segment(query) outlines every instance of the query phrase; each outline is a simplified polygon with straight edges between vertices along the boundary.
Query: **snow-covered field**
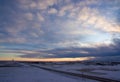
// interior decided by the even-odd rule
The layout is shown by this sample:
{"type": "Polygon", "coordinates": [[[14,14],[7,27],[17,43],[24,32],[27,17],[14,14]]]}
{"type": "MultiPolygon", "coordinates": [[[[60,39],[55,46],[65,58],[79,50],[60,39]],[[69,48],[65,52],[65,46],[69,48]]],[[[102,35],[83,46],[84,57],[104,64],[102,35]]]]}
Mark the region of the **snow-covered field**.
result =
{"type": "MultiPolygon", "coordinates": [[[[11,62],[7,62],[7,64],[3,62],[1,63],[0,64],[0,82],[99,82],[97,81],[91,80],[89,79],[79,78],[67,75],[56,73],[48,71],[34,67],[28,65],[30,64],[23,63],[19,63],[15,62],[16,63],[11,62]]],[[[54,68],[56,68],[55,66],[54,68]]]]}
{"type": "Polygon", "coordinates": [[[83,74],[95,76],[102,77],[106,78],[120,81],[120,64],[116,65],[96,65],[90,64],[88,65],[87,63],[87,65],[79,63],[48,63],[46,64],[35,64],[35,65],[44,67],[53,69],[58,70],[67,71],[68,72],[83,74]]]}
{"type": "Polygon", "coordinates": [[[0,82],[99,82],[91,79],[90,79],[79,77],[64,74],[51,71],[40,69],[39,67],[49,68],[51,69],[63,71],[72,73],[83,74],[91,76],[94,76],[106,78],[114,80],[120,81],[120,64],[113,63],[111,64],[107,62],[100,61],[100,62],[96,64],[92,62],[74,62],[52,62],[41,63],[27,62],[0,62],[0,82]],[[38,68],[36,67],[33,66],[38,66],[38,68]]]}

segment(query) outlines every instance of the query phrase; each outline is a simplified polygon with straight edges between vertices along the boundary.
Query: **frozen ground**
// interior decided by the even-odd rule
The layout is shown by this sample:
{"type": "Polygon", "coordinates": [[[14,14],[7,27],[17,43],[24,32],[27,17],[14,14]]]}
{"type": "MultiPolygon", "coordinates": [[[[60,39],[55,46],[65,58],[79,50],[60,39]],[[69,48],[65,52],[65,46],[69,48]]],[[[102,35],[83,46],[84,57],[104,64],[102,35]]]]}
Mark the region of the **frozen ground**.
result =
{"type": "Polygon", "coordinates": [[[52,72],[48,71],[33,67],[23,63],[22,64],[18,63],[6,63],[8,64],[3,63],[1,64],[0,62],[0,82],[97,82],[97,81],[86,79],[74,77],[62,74],[52,72]]]}
{"type": "Polygon", "coordinates": [[[95,76],[102,77],[115,80],[119,80],[120,82],[120,64],[116,65],[87,65],[79,63],[70,64],[66,64],[62,63],[64,64],[60,63],[62,64],[57,63],[49,64],[51,63],[47,64],[41,64],[43,65],[39,64],[35,64],[37,65],[53,69],[65,71],[76,73],[85,74],[95,76]]]}

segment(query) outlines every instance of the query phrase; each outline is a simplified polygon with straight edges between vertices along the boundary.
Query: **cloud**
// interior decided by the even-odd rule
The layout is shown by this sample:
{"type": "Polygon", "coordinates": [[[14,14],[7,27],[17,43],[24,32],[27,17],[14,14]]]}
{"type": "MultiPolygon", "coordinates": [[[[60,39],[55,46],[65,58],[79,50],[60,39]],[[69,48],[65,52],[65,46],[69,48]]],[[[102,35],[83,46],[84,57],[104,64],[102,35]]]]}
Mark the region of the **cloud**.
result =
{"type": "Polygon", "coordinates": [[[40,21],[44,21],[45,20],[43,16],[39,13],[37,13],[38,20],[40,21]]]}
{"type": "MultiPolygon", "coordinates": [[[[119,45],[117,37],[119,36],[115,37],[114,34],[116,34],[120,35],[119,14],[119,6],[118,1],[109,1],[111,2],[106,1],[106,4],[104,1],[100,0],[47,0],[20,0],[18,1],[14,0],[12,1],[5,1],[5,4],[0,6],[0,38],[0,45],[4,45],[10,49],[20,49],[24,48],[25,50],[30,49],[36,49],[39,51],[27,52],[18,52],[21,53],[25,53],[26,55],[21,57],[75,57],[87,55],[106,54],[118,54],[116,53],[120,51],[115,50],[118,46],[116,45],[119,45]],[[64,50],[59,50],[58,48],[62,48],[64,50]],[[52,49],[51,51],[46,49],[52,49]],[[43,49],[45,51],[40,51],[43,49]],[[104,52],[99,52],[102,50],[104,52]],[[116,39],[117,40],[112,40],[112,39],[116,39]],[[78,48],[78,50],[75,49],[78,48]]],[[[1,0],[1,2],[2,4],[3,2],[5,0],[1,0]]]]}
{"type": "MultiPolygon", "coordinates": [[[[68,57],[80,57],[93,56],[91,57],[96,56],[115,56],[119,55],[120,52],[119,51],[120,46],[119,48],[119,42],[120,40],[117,38],[115,38],[114,40],[113,38],[114,44],[108,44],[110,45],[102,44],[97,43],[99,44],[90,44],[92,45],[88,44],[78,44],[81,45],[77,47],[77,46],[69,46],[61,48],[51,49],[47,50],[49,49],[41,50],[7,50],[1,52],[3,53],[18,53],[16,54],[18,57],[25,58],[57,58],[61,57],[59,58],[68,57]]],[[[61,46],[64,45],[64,44],[60,44],[61,46]]],[[[72,45],[72,43],[71,41],[70,45],[72,45]]],[[[76,45],[78,45],[77,43],[76,45]]],[[[66,45],[66,42],[65,44],[66,45]]],[[[74,45],[74,42],[73,44],[74,45]]]]}
{"type": "Polygon", "coordinates": [[[0,46],[0,49],[2,50],[7,47],[3,46],[0,46]]]}
{"type": "MultiPolygon", "coordinates": [[[[94,0],[92,1],[86,1],[80,2],[80,5],[79,3],[76,5],[70,4],[66,5],[60,8],[62,9],[59,10],[59,14],[57,15],[62,16],[64,16],[66,13],[68,17],[74,19],[74,21],[77,20],[80,24],[81,22],[81,26],[84,27],[88,27],[101,30],[102,31],[108,32],[111,33],[118,32],[118,33],[120,32],[120,28],[118,23],[116,23],[116,21],[108,19],[107,17],[102,14],[101,13],[100,9],[97,9],[97,5],[96,6],[96,8],[91,8],[88,6],[95,4],[97,4],[100,2],[94,0]],[[78,7],[78,5],[79,4],[80,7],[78,7]],[[91,26],[93,27],[90,27],[91,26]]],[[[112,9],[110,13],[109,11],[110,15],[112,13],[112,9]]]]}
{"type": "Polygon", "coordinates": [[[114,33],[115,32],[120,33],[120,29],[119,25],[114,22],[115,21],[110,21],[104,18],[100,17],[97,17],[101,19],[98,19],[96,23],[95,28],[98,28],[102,30],[107,32],[114,33]]]}
{"type": "Polygon", "coordinates": [[[58,0],[42,0],[38,2],[38,7],[41,9],[46,9],[50,6],[54,5],[57,1],[58,0]]]}
{"type": "Polygon", "coordinates": [[[63,16],[67,13],[66,12],[71,10],[72,8],[73,10],[73,5],[69,5],[71,4],[61,7],[61,10],[60,8],[58,16],[63,16]]]}
{"type": "Polygon", "coordinates": [[[100,45],[102,46],[94,47],[80,47],[82,48],[77,47],[61,48],[49,50],[44,51],[40,51],[40,52],[41,53],[37,54],[32,55],[34,54],[29,54],[21,56],[22,57],[26,57],[28,58],[35,57],[33,58],[44,57],[42,58],[46,57],[53,58],[57,58],[61,57],[59,58],[64,57],[80,57],[93,56],[91,57],[96,56],[115,56],[119,55],[119,51],[118,48],[117,50],[115,46],[111,45],[105,46],[107,45],[100,45]],[[53,55],[48,55],[51,54],[53,55]]]}
{"type": "Polygon", "coordinates": [[[27,41],[28,40],[22,37],[14,38],[10,37],[12,38],[8,38],[2,39],[0,41],[2,43],[18,43],[16,44],[26,43],[27,41]]]}
{"type": "Polygon", "coordinates": [[[92,9],[90,8],[84,7],[80,12],[77,17],[77,19],[80,23],[81,22],[83,27],[87,27],[101,30],[107,32],[111,33],[118,32],[119,33],[120,32],[120,28],[118,24],[113,20],[109,20],[104,16],[102,16],[100,12],[96,9],[92,9]],[[93,27],[88,27],[91,26],[93,27]]]}
{"type": "Polygon", "coordinates": [[[119,51],[120,47],[120,37],[118,38],[119,37],[113,39],[114,45],[113,45],[115,49],[119,51]]]}
{"type": "Polygon", "coordinates": [[[47,12],[50,14],[56,14],[57,12],[58,11],[54,8],[52,8],[47,12]]]}
{"type": "Polygon", "coordinates": [[[31,13],[26,13],[25,16],[28,20],[33,20],[33,14],[31,13]]]}
{"type": "Polygon", "coordinates": [[[37,3],[33,1],[33,2],[30,3],[30,8],[32,8],[33,9],[37,7],[37,3]]]}

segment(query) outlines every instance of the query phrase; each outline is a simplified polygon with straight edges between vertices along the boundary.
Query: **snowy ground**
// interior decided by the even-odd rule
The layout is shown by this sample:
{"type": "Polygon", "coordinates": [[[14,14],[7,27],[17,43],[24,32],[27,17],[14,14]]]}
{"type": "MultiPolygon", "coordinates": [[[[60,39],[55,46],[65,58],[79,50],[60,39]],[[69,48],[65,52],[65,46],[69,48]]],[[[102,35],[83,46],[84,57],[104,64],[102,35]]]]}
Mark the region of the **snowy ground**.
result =
{"type": "Polygon", "coordinates": [[[115,80],[119,80],[120,82],[120,64],[116,65],[87,65],[79,63],[69,64],[59,64],[55,63],[57,64],[36,64],[36,65],[45,67],[53,69],[65,71],[70,72],[83,74],[95,76],[102,77],[115,80]]]}
{"type": "Polygon", "coordinates": [[[52,72],[44,70],[38,68],[32,67],[26,64],[22,63],[23,64],[17,63],[6,63],[8,64],[3,63],[1,64],[0,62],[0,82],[99,82],[97,81],[92,80],[81,78],[79,78],[75,77],[62,74],[52,72]]]}

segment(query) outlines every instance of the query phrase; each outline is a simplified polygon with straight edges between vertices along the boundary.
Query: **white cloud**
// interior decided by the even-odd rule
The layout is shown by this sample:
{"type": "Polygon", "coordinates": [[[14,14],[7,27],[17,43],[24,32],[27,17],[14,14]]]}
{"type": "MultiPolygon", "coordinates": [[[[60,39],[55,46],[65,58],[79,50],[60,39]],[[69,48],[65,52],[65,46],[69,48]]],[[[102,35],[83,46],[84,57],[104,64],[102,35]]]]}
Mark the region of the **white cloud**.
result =
{"type": "Polygon", "coordinates": [[[39,21],[44,21],[45,20],[43,16],[39,13],[37,13],[37,17],[39,21]]]}
{"type": "Polygon", "coordinates": [[[69,4],[67,5],[66,5],[62,7],[61,8],[59,11],[58,17],[59,16],[64,16],[65,15],[67,11],[72,11],[70,10],[74,8],[73,5],[74,4],[69,4]]]}
{"type": "Polygon", "coordinates": [[[31,0],[18,0],[18,1],[20,4],[20,8],[27,9],[28,9],[33,6],[31,4],[34,2],[31,0]]]}
{"type": "Polygon", "coordinates": [[[65,47],[80,47],[80,43],[77,41],[60,41],[62,42],[54,43],[55,46],[60,47],[58,46],[65,47]]]}
{"type": "Polygon", "coordinates": [[[37,3],[33,1],[32,3],[31,1],[30,7],[32,8],[36,8],[37,7],[37,3]]]}
{"type": "Polygon", "coordinates": [[[54,5],[55,4],[57,0],[40,0],[38,3],[38,8],[44,10],[48,8],[50,6],[54,5]]]}
{"type": "Polygon", "coordinates": [[[81,30],[83,29],[78,29],[80,30],[75,30],[67,33],[73,35],[79,35],[77,36],[82,35],[95,35],[96,33],[96,32],[92,30],[85,29],[81,30]]]}
{"type": "Polygon", "coordinates": [[[108,20],[105,16],[101,15],[101,13],[96,9],[92,9],[87,7],[83,7],[78,14],[75,15],[74,18],[75,19],[80,23],[81,23],[81,26],[84,27],[88,27],[94,29],[98,29],[103,31],[112,33],[113,32],[120,32],[120,28],[118,24],[116,24],[114,20],[108,20]]]}
{"type": "Polygon", "coordinates": [[[89,52],[87,51],[80,51],[81,54],[89,54],[89,52]]]}
{"type": "Polygon", "coordinates": [[[17,44],[22,43],[26,43],[27,41],[27,39],[23,37],[19,37],[13,38],[9,37],[11,38],[2,39],[0,40],[1,44],[3,42],[15,43],[19,43],[17,44]]]}
{"type": "Polygon", "coordinates": [[[27,41],[27,39],[23,37],[17,37],[19,38],[14,38],[8,39],[9,42],[14,43],[26,43],[27,41]]]}
{"type": "Polygon", "coordinates": [[[40,36],[38,34],[34,32],[30,32],[30,35],[37,38],[40,36]]]}
{"type": "Polygon", "coordinates": [[[26,13],[25,15],[28,20],[33,20],[33,14],[31,13],[26,13]]]}
{"type": "Polygon", "coordinates": [[[91,8],[87,9],[89,8],[83,8],[80,14],[79,13],[78,21],[83,22],[83,26],[85,26],[89,27],[91,25],[93,26],[89,28],[92,28],[102,30],[106,32],[120,32],[120,27],[116,24],[114,20],[108,20],[105,16],[101,15],[99,11],[95,9],[89,9],[91,8]]]}
{"type": "MultiPolygon", "coordinates": [[[[73,4],[69,1],[71,0],[65,0],[65,1],[67,4],[62,6],[61,6],[59,11],[54,8],[48,9],[48,8],[48,7],[53,5],[57,3],[59,6],[60,2],[61,1],[53,0],[41,0],[36,3],[35,1],[28,1],[24,0],[20,1],[20,2],[25,5],[29,4],[31,6],[29,7],[43,9],[43,10],[47,9],[49,10],[48,11],[46,10],[49,14],[56,14],[58,11],[58,16],[64,16],[67,13],[68,18],[69,17],[70,18],[72,18],[76,20],[80,23],[81,23],[81,27],[86,27],[93,26],[89,28],[99,29],[107,32],[120,32],[120,28],[119,25],[116,24],[115,21],[111,21],[107,19],[103,16],[100,14],[99,10],[98,10],[94,8],[89,8],[89,5],[94,4],[99,4],[99,1],[97,0],[88,0],[80,1],[79,3],[73,4]],[[71,3],[69,4],[67,3],[71,3]],[[67,12],[68,12],[69,12],[68,14],[67,12]]],[[[45,21],[45,19],[40,12],[39,14],[38,12],[37,17],[39,21],[45,21]]],[[[27,13],[26,16],[28,20],[32,20],[33,18],[33,17],[32,13],[27,13]]],[[[73,23],[72,26],[69,27],[75,26],[74,25],[73,23]]],[[[81,33],[80,32],[76,32],[77,33],[81,33]]],[[[74,33],[72,34],[75,34],[75,32],[74,33]]]]}
{"type": "Polygon", "coordinates": [[[31,9],[29,8],[34,9],[46,10],[48,7],[53,5],[57,3],[57,0],[20,0],[19,3],[21,4],[21,8],[27,9],[31,9]]]}
{"type": "Polygon", "coordinates": [[[54,56],[56,54],[48,54],[48,56],[54,56]]]}
{"type": "Polygon", "coordinates": [[[54,8],[52,8],[47,12],[50,14],[56,14],[57,12],[58,11],[54,8]]]}
{"type": "MultiPolygon", "coordinates": [[[[88,5],[98,3],[98,0],[84,0],[79,2],[75,4],[71,3],[70,0],[66,0],[62,2],[62,0],[34,0],[36,1],[29,0],[31,1],[25,0],[20,0],[22,5],[21,6],[25,7],[26,13],[23,12],[22,15],[20,12],[20,19],[16,19],[15,23],[17,24],[9,26],[11,28],[7,28],[6,31],[11,34],[12,37],[4,40],[0,40],[0,42],[5,42],[5,40],[9,42],[14,42],[23,43],[28,41],[36,43],[41,43],[45,40],[47,42],[43,42],[44,44],[49,45],[46,40],[49,40],[48,37],[53,38],[53,40],[55,40],[59,38],[59,40],[58,43],[54,43],[57,45],[62,46],[90,46],[92,45],[84,44],[81,43],[77,40],[80,39],[82,35],[84,38],[89,37],[90,37],[97,34],[98,31],[104,31],[110,33],[116,32],[120,33],[120,26],[113,20],[108,20],[104,15],[100,13],[98,9],[88,7],[88,5]],[[54,18],[54,20],[51,24],[51,20],[52,20],[49,14],[53,14],[54,15],[58,14],[59,17],[54,18]],[[44,23],[44,30],[45,32],[42,31],[42,26],[44,23]],[[49,32],[48,34],[46,33],[45,38],[43,34],[46,32],[49,32]],[[21,32],[25,32],[23,36],[21,32]],[[40,39],[43,39],[44,37],[44,40],[40,41],[40,39]],[[57,6],[57,8],[53,6],[53,5],[57,6]],[[27,21],[29,20],[35,20],[33,21],[27,21]],[[52,36],[52,34],[55,34],[55,33],[57,34],[52,36]],[[63,42],[59,42],[61,40],[61,38],[63,42]],[[54,21],[57,21],[57,22],[54,23],[54,21]],[[59,20],[59,23],[58,21],[56,20],[59,20]],[[48,28],[49,26],[50,28],[50,29],[48,28]],[[66,18],[64,19],[61,18],[66,18]],[[34,40],[35,37],[35,42],[34,40]],[[37,41],[36,39],[37,37],[37,41]],[[68,4],[69,3],[71,4],[68,4]],[[22,16],[23,15],[25,16],[22,16]],[[97,32],[96,31],[97,29],[97,32]],[[88,35],[90,36],[87,36],[88,35]],[[23,37],[20,37],[21,36],[23,37]]],[[[2,35],[0,34],[0,36],[4,36],[2,35]]],[[[81,39],[80,41],[82,41],[81,39]]]]}
{"type": "MultiPolygon", "coordinates": [[[[62,47],[68,47],[66,48],[72,47],[85,48],[95,48],[103,46],[110,46],[112,43],[112,41],[100,42],[91,43],[87,43],[76,40],[77,41],[73,40],[69,40],[67,41],[62,41],[58,43],[54,43],[54,46],[59,47],[59,46],[62,47]]],[[[83,51],[83,53],[84,53],[84,52],[83,51]]]]}
{"type": "Polygon", "coordinates": [[[96,17],[98,18],[95,25],[95,28],[98,28],[102,30],[107,32],[114,33],[115,32],[120,33],[120,26],[117,24],[115,24],[115,21],[110,21],[106,19],[103,17],[96,17]]]}
{"type": "Polygon", "coordinates": [[[87,6],[96,4],[99,5],[99,0],[84,0],[80,2],[76,5],[81,6],[87,6]]]}

